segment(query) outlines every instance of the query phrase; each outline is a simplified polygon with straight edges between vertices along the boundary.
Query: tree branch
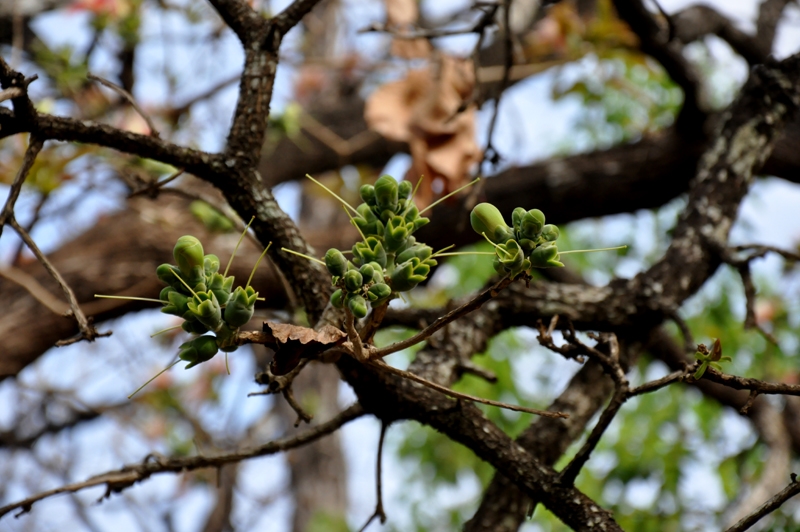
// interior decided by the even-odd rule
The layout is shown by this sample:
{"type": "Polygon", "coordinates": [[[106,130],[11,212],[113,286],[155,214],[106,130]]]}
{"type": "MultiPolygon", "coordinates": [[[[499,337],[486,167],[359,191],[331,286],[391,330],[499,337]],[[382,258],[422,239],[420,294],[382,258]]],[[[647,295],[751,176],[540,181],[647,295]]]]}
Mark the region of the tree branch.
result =
{"type": "Polygon", "coordinates": [[[357,402],[327,422],[314,427],[293,437],[276,440],[255,448],[210,456],[179,457],[165,458],[149,456],[140,464],[127,466],[121,469],[94,476],[84,481],[71,484],[50,490],[0,508],[0,517],[16,509],[20,509],[18,516],[31,510],[33,504],[39,501],[61,493],[73,493],[93,486],[106,485],[105,497],[123,490],[156,474],[171,472],[175,473],[210,467],[216,467],[257,457],[273,454],[304,445],[332,433],[348,422],[364,415],[364,410],[357,402]]]}

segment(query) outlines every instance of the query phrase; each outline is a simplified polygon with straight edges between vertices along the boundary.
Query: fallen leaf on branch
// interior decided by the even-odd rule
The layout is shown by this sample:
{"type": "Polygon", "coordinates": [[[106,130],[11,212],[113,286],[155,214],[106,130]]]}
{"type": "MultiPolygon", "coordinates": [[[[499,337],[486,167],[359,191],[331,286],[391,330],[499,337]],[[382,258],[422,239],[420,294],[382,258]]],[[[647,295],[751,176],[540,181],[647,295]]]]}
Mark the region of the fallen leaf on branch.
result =
{"type": "Polygon", "coordinates": [[[344,332],[330,325],[326,325],[317,330],[311,328],[288,324],[266,321],[263,326],[263,332],[271,333],[276,343],[268,346],[276,350],[271,366],[271,370],[274,375],[285,375],[297,366],[301,358],[313,358],[324,351],[342,343],[348,337],[344,332]]]}

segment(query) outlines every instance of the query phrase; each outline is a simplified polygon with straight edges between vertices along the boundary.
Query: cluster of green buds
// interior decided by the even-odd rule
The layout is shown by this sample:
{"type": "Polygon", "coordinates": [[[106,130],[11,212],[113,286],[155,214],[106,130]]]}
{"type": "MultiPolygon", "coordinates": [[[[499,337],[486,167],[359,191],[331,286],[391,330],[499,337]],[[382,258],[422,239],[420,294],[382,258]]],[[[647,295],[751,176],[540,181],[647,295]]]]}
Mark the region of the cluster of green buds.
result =
{"type": "Polygon", "coordinates": [[[528,210],[518,207],[512,213],[512,227],[508,226],[499,210],[493,204],[481,203],[474,208],[470,215],[471,225],[476,232],[485,236],[495,247],[494,269],[499,273],[508,273],[513,278],[524,272],[529,272],[531,268],[564,267],[559,260],[559,253],[556,242],[559,236],[559,229],[554,225],[545,223],[545,217],[541,210],[535,209],[528,210]]]}
{"type": "Polygon", "coordinates": [[[179,238],[173,250],[173,255],[177,265],[161,264],[156,271],[158,278],[167,285],[160,293],[159,299],[165,303],[162,312],[180,317],[185,320],[181,326],[185,331],[199,336],[180,346],[179,358],[188,362],[187,369],[212,358],[220,350],[227,352],[235,351],[237,347],[234,342],[240,327],[247,323],[253,316],[257,293],[250,285],[233,289],[234,277],[219,272],[220,260],[215,254],[205,254],[201,243],[196,237],[186,235],[179,238]],[[204,335],[210,331],[214,336],[204,335]]]}
{"type": "Polygon", "coordinates": [[[354,211],[358,214],[351,219],[361,234],[363,240],[353,245],[351,261],[347,259],[342,252],[336,249],[329,249],[325,256],[325,264],[337,289],[331,296],[331,303],[338,308],[347,307],[358,319],[366,316],[369,304],[376,307],[390,300],[399,292],[409,291],[427,278],[431,268],[437,264],[430,247],[416,241],[412,233],[428,223],[429,219],[421,216],[412,199],[412,185],[406,181],[398,183],[392,176],[384,175],[377,180],[375,185],[363,185],[359,191],[363,202],[354,211]]]}

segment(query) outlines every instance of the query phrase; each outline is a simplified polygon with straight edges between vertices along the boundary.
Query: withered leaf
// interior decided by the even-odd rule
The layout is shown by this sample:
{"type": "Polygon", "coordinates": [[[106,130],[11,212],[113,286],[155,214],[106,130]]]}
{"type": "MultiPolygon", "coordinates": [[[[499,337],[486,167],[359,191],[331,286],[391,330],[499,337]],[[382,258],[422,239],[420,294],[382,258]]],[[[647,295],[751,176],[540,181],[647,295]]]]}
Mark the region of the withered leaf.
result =
{"type": "Polygon", "coordinates": [[[330,325],[325,325],[318,331],[311,328],[288,324],[266,321],[263,325],[263,331],[272,334],[276,342],[272,347],[276,350],[271,366],[272,373],[276,375],[283,375],[289,372],[297,366],[301,358],[313,358],[324,351],[343,342],[348,337],[344,332],[330,325]]]}

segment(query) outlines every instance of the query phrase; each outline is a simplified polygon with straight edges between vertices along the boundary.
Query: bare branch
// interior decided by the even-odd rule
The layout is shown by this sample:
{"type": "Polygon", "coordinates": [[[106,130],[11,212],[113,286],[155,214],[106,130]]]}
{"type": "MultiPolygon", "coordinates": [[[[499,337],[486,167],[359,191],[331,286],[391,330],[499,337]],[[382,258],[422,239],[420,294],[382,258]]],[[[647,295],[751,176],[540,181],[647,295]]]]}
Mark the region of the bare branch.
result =
{"type": "Polygon", "coordinates": [[[762,518],[780,507],[785,502],[799,493],[800,493],[800,482],[797,481],[797,477],[795,473],[791,473],[791,482],[786,488],[777,494],[754,512],[741,520],[731,527],[726,530],[726,532],[743,532],[751,527],[762,518]]]}
{"type": "Polygon", "coordinates": [[[304,445],[334,432],[346,423],[364,415],[364,410],[357,402],[332,419],[295,436],[273,441],[259,447],[211,456],[178,457],[166,458],[149,456],[141,464],[126,466],[121,469],[94,476],[85,481],[70,484],[38,494],[0,508],[0,517],[16,509],[20,509],[18,516],[31,510],[33,504],[41,500],[63,493],[74,493],[90,487],[106,485],[106,497],[127,488],[156,474],[171,472],[175,473],[225,465],[257,457],[273,454],[304,445]]]}
{"type": "Polygon", "coordinates": [[[99,333],[87,319],[79,305],[72,290],[60,274],[51,263],[24,229],[17,223],[13,215],[9,221],[9,225],[15,230],[39,261],[56,281],[62,289],[69,303],[70,311],[77,322],[80,332],[78,336],[69,339],[61,340],[55,344],[61,346],[72,344],[81,340],[94,341],[95,338],[103,336],[109,336],[112,332],[99,333]]]}
{"type": "Polygon", "coordinates": [[[299,22],[306,14],[310,12],[312,8],[318,4],[321,0],[296,0],[288,6],[280,13],[273,18],[270,22],[273,27],[282,35],[284,35],[299,22]]]}
{"type": "Polygon", "coordinates": [[[494,285],[463,305],[439,318],[432,324],[413,336],[405,340],[390,345],[384,348],[379,349],[370,355],[373,360],[384,357],[412,346],[428,338],[449,323],[479,308],[486,302],[493,298],[502,290],[512,283],[512,279],[507,276],[504,277],[494,285]]]}
{"type": "Polygon", "coordinates": [[[229,26],[243,43],[251,43],[254,39],[252,33],[261,29],[266,25],[266,21],[255,11],[251,8],[245,0],[209,0],[227,26],[229,26]]]}
{"type": "Polygon", "coordinates": [[[466,400],[510,410],[533,414],[545,417],[560,418],[567,418],[570,416],[562,412],[556,412],[540,410],[482,398],[468,394],[457,392],[451,389],[432,382],[407,371],[392,367],[381,360],[374,360],[369,363],[382,370],[423,385],[427,387],[454,398],[466,400]]]}
{"type": "Polygon", "coordinates": [[[2,236],[3,229],[5,225],[14,215],[14,207],[24,182],[27,178],[28,174],[44,144],[44,140],[38,136],[31,135],[22,163],[15,177],[10,189],[9,194],[0,216],[0,236],[2,236]]]}
{"type": "Polygon", "coordinates": [[[88,73],[87,79],[95,81],[112,90],[122,96],[136,111],[145,121],[150,131],[150,135],[156,138],[160,138],[160,135],[151,118],[137,103],[131,93],[127,91],[123,88],[101,77],[88,73]]]}

